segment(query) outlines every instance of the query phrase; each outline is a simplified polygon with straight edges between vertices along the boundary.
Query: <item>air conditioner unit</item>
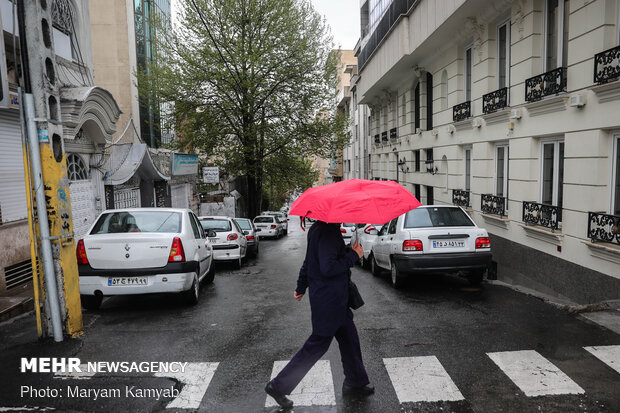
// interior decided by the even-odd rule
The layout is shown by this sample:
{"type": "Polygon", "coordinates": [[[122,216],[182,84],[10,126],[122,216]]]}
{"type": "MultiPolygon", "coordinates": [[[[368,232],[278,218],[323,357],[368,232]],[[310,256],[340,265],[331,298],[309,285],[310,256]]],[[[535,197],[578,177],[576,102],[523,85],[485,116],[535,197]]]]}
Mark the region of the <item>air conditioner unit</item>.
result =
{"type": "Polygon", "coordinates": [[[586,105],[585,99],[583,95],[578,93],[578,94],[571,95],[569,101],[569,106],[574,107],[580,108],[586,105]]]}
{"type": "Polygon", "coordinates": [[[521,113],[521,109],[519,108],[515,109],[512,109],[510,112],[510,119],[520,119],[522,115],[521,113]]]}

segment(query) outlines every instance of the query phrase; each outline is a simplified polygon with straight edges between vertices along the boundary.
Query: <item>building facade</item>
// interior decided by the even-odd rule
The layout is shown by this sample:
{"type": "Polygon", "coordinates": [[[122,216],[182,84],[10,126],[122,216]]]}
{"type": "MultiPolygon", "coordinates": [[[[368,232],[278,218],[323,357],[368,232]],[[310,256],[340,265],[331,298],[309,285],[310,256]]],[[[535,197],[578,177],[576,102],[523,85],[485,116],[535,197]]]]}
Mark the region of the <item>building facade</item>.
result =
{"type": "MultiPolygon", "coordinates": [[[[620,297],[620,54],[620,0],[456,0],[361,0],[361,38],[355,51],[359,63],[355,85],[358,104],[369,106],[370,178],[397,180],[425,204],[456,204],[464,206],[476,222],[491,233],[496,277],[503,281],[532,288],[584,304],[620,297]]],[[[345,152],[344,163],[355,162],[355,152],[345,152]]]]}

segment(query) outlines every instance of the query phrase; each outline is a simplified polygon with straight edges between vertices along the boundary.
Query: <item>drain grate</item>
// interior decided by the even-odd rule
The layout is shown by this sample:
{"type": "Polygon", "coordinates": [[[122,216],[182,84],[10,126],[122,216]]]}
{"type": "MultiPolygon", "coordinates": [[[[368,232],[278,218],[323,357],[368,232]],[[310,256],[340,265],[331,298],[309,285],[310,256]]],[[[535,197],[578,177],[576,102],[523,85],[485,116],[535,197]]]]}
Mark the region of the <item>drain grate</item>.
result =
{"type": "MultiPolygon", "coordinates": [[[[4,267],[6,284],[8,290],[15,288],[32,280],[33,277],[32,270],[31,260],[30,259],[11,265],[4,267]]],[[[38,261],[37,263],[37,271],[38,269],[38,261]]]]}

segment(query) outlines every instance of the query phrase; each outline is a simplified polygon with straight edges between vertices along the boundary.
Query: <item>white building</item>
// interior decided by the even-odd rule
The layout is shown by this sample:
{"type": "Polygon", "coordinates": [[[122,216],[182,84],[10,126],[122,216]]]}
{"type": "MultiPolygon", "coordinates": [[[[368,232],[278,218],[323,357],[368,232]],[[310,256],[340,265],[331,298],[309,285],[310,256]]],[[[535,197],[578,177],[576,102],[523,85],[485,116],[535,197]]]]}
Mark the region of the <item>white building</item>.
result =
{"type": "MultiPolygon", "coordinates": [[[[490,232],[498,279],[586,303],[620,298],[620,82],[620,0],[361,0],[362,37],[356,49],[359,73],[355,82],[357,103],[370,106],[371,178],[398,180],[426,204],[464,204],[476,222],[490,232]]],[[[343,161],[355,164],[358,154],[348,150],[343,161]]]]}

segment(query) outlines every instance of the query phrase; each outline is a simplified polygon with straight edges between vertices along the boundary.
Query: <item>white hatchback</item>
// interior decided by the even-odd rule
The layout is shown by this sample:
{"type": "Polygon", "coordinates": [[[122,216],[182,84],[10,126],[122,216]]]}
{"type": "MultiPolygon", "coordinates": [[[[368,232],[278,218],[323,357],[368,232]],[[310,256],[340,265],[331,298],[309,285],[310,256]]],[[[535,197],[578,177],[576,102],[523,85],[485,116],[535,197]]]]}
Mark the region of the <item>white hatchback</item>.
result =
{"type": "Polygon", "coordinates": [[[199,219],[203,229],[206,231],[215,231],[215,234],[209,235],[209,241],[213,247],[214,260],[219,261],[231,261],[237,269],[241,268],[242,262],[245,258],[247,253],[247,240],[243,231],[238,224],[233,218],[225,216],[201,216],[199,219]]]}
{"type": "Polygon", "coordinates": [[[472,284],[479,284],[483,279],[484,272],[491,264],[491,251],[489,235],[485,229],[479,228],[461,207],[446,205],[421,206],[398,217],[383,226],[372,249],[371,265],[373,274],[378,276],[382,269],[391,270],[391,282],[395,288],[400,288],[403,284],[406,275],[417,273],[446,272],[463,272],[472,284]]]}
{"type": "Polygon", "coordinates": [[[355,231],[356,225],[357,224],[351,223],[342,223],[340,226],[340,231],[342,236],[345,240],[350,239],[355,231]]]}
{"type": "Polygon", "coordinates": [[[193,212],[188,209],[156,208],[136,208],[112,210],[102,212],[83,239],[78,240],[76,249],[79,277],[79,287],[83,307],[92,310],[99,308],[104,296],[155,293],[164,293],[181,292],[190,305],[198,302],[200,282],[204,279],[210,284],[214,280],[213,252],[206,235],[193,212]]]}
{"type": "Polygon", "coordinates": [[[362,267],[367,268],[370,266],[370,260],[372,248],[378,237],[378,232],[383,226],[379,224],[358,224],[356,227],[350,241],[352,245],[356,240],[362,247],[363,251],[363,255],[361,259],[361,263],[362,267]]]}

